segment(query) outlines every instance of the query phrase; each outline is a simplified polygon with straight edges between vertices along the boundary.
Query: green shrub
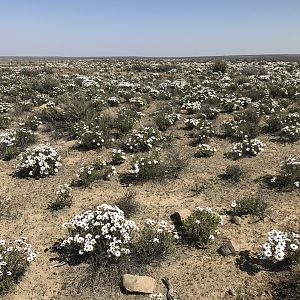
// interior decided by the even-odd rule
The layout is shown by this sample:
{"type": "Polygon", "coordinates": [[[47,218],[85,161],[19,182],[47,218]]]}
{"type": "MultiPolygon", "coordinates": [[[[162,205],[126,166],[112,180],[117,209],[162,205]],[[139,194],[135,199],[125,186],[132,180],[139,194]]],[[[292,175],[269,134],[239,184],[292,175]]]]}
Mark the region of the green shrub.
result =
{"type": "Polygon", "coordinates": [[[206,246],[210,241],[214,240],[216,234],[218,234],[218,228],[222,223],[222,219],[220,215],[214,212],[209,208],[201,208],[197,207],[195,211],[185,220],[183,222],[182,230],[184,239],[190,243],[195,244],[202,246],[206,246]]]}
{"type": "Polygon", "coordinates": [[[226,179],[232,181],[237,182],[241,181],[241,180],[245,174],[245,172],[242,167],[236,164],[234,164],[226,167],[225,176],[226,179]]]}
{"type": "Polygon", "coordinates": [[[57,210],[61,209],[65,207],[70,207],[72,203],[71,187],[67,184],[64,184],[59,186],[59,190],[56,193],[57,197],[56,197],[55,201],[50,204],[49,207],[52,210],[57,210]]]}
{"type": "Polygon", "coordinates": [[[149,219],[147,219],[146,223],[143,229],[141,230],[137,239],[133,244],[132,256],[139,264],[143,265],[148,264],[154,262],[159,262],[165,259],[175,251],[175,242],[179,237],[173,225],[168,224],[168,222],[162,220],[159,222],[149,219]]]}
{"type": "Polygon", "coordinates": [[[218,59],[218,60],[215,61],[212,68],[213,70],[213,72],[220,72],[224,74],[225,73],[227,69],[227,65],[226,61],[218,59]]]}
{"type": "Polygon", "coordinates": [[[267,203],[262,198],[255,196],[247,196],[249,197],[244,197],[237,201],[233,201],[232,203],[233,213],[238,216],[247,215],[252,215],[260,217],[263,217],[267,208],[267,203]]]}

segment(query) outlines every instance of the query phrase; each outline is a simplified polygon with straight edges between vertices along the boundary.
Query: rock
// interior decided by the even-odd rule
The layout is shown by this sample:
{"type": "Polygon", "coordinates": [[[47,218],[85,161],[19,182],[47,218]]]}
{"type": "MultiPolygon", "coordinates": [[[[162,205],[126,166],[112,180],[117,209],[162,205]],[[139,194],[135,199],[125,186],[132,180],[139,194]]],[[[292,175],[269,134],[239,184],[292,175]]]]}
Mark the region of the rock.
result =
{"type": "Polygon", "coordinates": [[[227,291],[228,295],[233,296],[237,296],[237,293],[235,289],[232,288],[227,291]]]}
{"type": "Polygon", "coordinates": [[[156,282],[154,278],[146,276],[140,276],[129,274],[124,274],[122,277],[122,285],[127,292],[132,293],[140,293],[149,294],[153,293],[156,285],[156,282]]]}
{"type": "Polygon", "coordinates": [[[187,219],[191,214],[192,212],[188,209],[182,209],[174,213],[170,216],[171,218],[174,222],[175,223],[179,225],[182,225],[183,221],[187,219]]]}
{"type": "Polygon", "coordinates": [[[242,218],[238,216],[233,216],[230,220],[231,222],[237,225],[241,225],[242,221],[242,218]]]}
{"type": "Polygon", "coordinates": [[[224,256],[232,255],[236,255],[240,250],[240,247],[236,240],[232,239],[230,239],[221,246],[218,250],[219,253],[224,256]]]}

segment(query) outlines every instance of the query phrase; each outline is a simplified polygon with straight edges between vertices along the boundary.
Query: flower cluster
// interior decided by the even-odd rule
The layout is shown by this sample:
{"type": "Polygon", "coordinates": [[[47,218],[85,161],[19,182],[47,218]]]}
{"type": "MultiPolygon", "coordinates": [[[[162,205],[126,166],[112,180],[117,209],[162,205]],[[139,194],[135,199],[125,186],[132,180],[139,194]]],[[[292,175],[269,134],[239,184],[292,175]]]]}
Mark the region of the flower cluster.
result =
{"type": "Polygon", "coordinates": [[[262,249],[259,254],[260,258],[265,259],[273,259],[273,258],[277,261],[281,261],[286,258],[290,257],[299,249],[300,243],[300,235],[296,233],[292,232],[291,233],[287,232],[283,232],[278,230],[273,230],[268,233],[268,238],[262,247],[262,249]]]}
{"type": "Polygon", "coordinates": [[[147,100],[141,97],[134,97],[129,99],[129,103],[133,104],[138,107],[140,108],[146,106],[147,104],[147,100]]]}
{"type": "Polygon", "coordinates": [[[213,155],[215,152],[216,150],[217,149],[207,144],[199,144],[198,147],[198,149],[196,153],[195,154],[196,157],[209,157],[213,155]]]}
{"type": "Polygon", "coordinates": [[[124,142],[124,149],[130,152],[146,151],[151,149],[159,144],[163,139],[158,131],[151,127],[144,127],[139,130],[134,130],[128,140],[124,142]]]}
{"type": "Polygon", "coordinates": [[[152,179],[157,178],[165,174],[165,172],[162,163],[164,162],[156,157],[152,157],[144,158],[146,157],[141,157],[141,158],[135,161],[132,165],[130,171],[129,169],[129,174],[130,174],[137,178],[146,179],[152,179]]]}
{"type": "Polygon", "coordinates": [[[80,255],[96,255],[104,259],[117,259],[130,253],[131,232],[139,230],[134,221],[126,219],[122,210],[115,206],[104,204],[102,204],[94,210],[89,210],[79,215],[77,215],[71,220],[62,226],[68,230],[69,237],[62,241],[60,245],[61,247],[66,249],[74,254],[74,252],[80,255]]]}
{"type": "Polygon", "coordinates": [[[199,111],[200,109],[201,111],[202,103],[201,101],[186,101],[185,103],[184,101],[181,107],[182,109],[187,110],[185,111],[189,114],[193,114],[199,111]]]}
{"type": "Polygon", "coordinates": [[[290,142],[294,142],[300,139],[300,123],[296,123],[296,125],[288,125],[282,128],[280,132],[280,134],[281,138],[286,140],[290,142]]]}
{"type": "Polygon", "coordinates": [[[20,125],[24,125],[25,128],[30,128],[30,129],[35,131],[39,128],[37,127],[42,124],[42,122],[40,118],[34,115],[33,116],[28,118],[25,122],[20,124],[20,125]]]}
{"type": "Polygon", "coordinates": [[[251,99],[246,97],[237,97],[234,95],[228,95],[226,96],[221,98],[220,101],[223,108],[226,112],[231,112],[239,110],[243,108],[250,103],[251,103],[251,99]]]}
{"type": "Polygon", "coordinates": [[[145,224],[145,230],[149,231],[149,229],[154,235],[150,240],[155,244],[160,243],[166,236],[171,237],[176,240],[178,240],[179,236],[176,230],[175,231],[175,226],[166,221],[162,220],[161,219],[158,223],[154,220],[150,219],[146,219],[145,224]]]}
{"type": "Polygon", "coordinates": [[[17,283],[21,276],[23,276],[26,270],[29,265],[36,257],[38,253],[33,250],[31,245],[27,243],[27,239],[26,237],[10,242],[4,240],[0,240],[0,292],[6,290],[14,284],[17,283]]]}
{"type": "Polygon", "coordinates": [[[203,121],[200,119],[192,118],[188,118],[184,120],[184,122],[189,130],[190,130],[198,126],[198,124],[202,123],[203,121]]]}
{"type": "Polygon", "coordinates": [[[113,149],[112,154],[112,159],[111,164],[114,165],[119,165],[123,163],[127,158],[125,153],[120,149],[116,150],[118,149],[113,149]]]}
{"type": "Polygon", "coordinates": [[[97,159],[97,160],[89,165],[81,167],[78,174],[77,173],[77,178],[74,182],[75,185],[84,186],[88,186],[88,185],[96,180],[104,179],[105,180],[109,180],[112,176],[117,174],[115,167],[106,162],[105,160],[97,159]]]}
{"type": "Polygon", "coordinates": [[[300,188],[300,156],[290,156],[285,159],[285,160],[281,162],[281,171],[279,176],[275,176],[271,179],[271,183],[281,187],[300,188]]]}
{"type": "Polygon", "coordinates": [[[10,103],[7,103],[4,102],[0,103],[0,114],[9,112],[11,110],[12,106],[10,103]]]}
{"type": "Polygon", "coordinates": [[[66,207],[70,207],[72,203],[72,195],[71,193],[72,189],[69,184],[64,184],[60,185],[58,190],[56,193],[56,199],[55,201],[51,203],[50,208],[54,210],[54,209],[57,210],[66,207]]]}
{"type": "Polygon", "coordinates": [[[103,131],[100,128],[100,126],[92,123],[88,125],[87,123],[81,122],[82,123],[77,123],[74,125],[74,129],[76,136],[76,137],[79,141],[79,146],[87,150],[93,149],[100,148],[104,145],[105,141],[104,135],[103,131]]]}
{"type": "Polygon", "coordinates": [[[262,142],[257,139],[244,139],[243,141],[235,144],[234,145],[231,149],[230,147],[229,154],[234,158],[239,158],[245,156],[257,156],[260,152],[264,151],[264,146],[265,146],[262,142]]]}
{"type": "Polygon", "coordinates": [[[57,173],[59,168],[61,165],[61,158],[56,150],[48,145],[41,144],[37,146],[32,149],[28,149],[23,153],[20,154],[20,161],[16,168],[16,174],[22,177],[28,177],[26,176],[35,177],[42,177],[52,175],[57,173]]]}
{"type": "Polygon", "coordinates": [[[119,99],[116,97],[111,97],[106,100],[109,106],[116,107],[114,106],[119,106],[120,102],[121,103],[119,99]]]}
{"type": "Polygon", "coordinates": [[[215,132],[213,128],[213,126],[211,122],[207,121],[202,121],[196,126],[197,132],[197,139],[199,142],[203,142],[208,140],[215,132]]]}

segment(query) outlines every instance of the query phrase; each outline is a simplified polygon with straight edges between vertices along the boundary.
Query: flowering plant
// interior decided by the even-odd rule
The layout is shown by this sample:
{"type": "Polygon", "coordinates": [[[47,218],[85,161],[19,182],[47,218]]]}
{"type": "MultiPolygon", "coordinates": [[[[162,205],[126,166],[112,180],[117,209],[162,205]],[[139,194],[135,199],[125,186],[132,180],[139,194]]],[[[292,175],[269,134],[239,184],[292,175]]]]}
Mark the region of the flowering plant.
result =
{"type": "Polygon", "coordinates": [[[0,240],[0,293],[7,290],[13,285],[18,282],[25,272],[30,263],[35,259],[38,253],[33,250],[31,245],[27,243],[27,238],[23,238],[10,242],[4,240],[0,240]]]}
{"type": "Polygon", "coordinates": [[[113,149],[112,154],[112,159],[111,164],[114,165],[119,165],[123,163],[127,158],[124,152],[120,149],[116,150],[118,149],[113,149]]]}
{"type": "Polygon", "coordinates": [[[50,208],[53,210],[57,210],[62,208],[66,206],[70,207],[72,203],[72,197],[71,193],[72,189],[69,185],[70,184],[62,184],[64,185],[60,185],[58,191],[56,192],[56,196],[57,196],[55,201],[51,203],[50,208]]]}
{"type": "Polygon", "coordinates": [[[212,242],[215,238],[215,235],[219,233],[218,227],[223,224],[223,219],[218,213],[214,212],[211,208],[207,207],[203,208],[197,207],[194,211],[187,219],[183,221],[183,232],[185,239],[190,242],[206,246],[211,240],[212,242]]]}
{"type": "Polygon", "coordinates": [[[60,243],[60,248],[65,251],[73,255],[75,254],[92,256],[96,256],[100,259],[107,259],[111,260],[118,259],[121,257],[126,256],[130,253],[130,249],[131,235],[133,231],[139,230],[134,221],[126,219],[122,210],[115,206],[104,204],[102,204],[94,210],[88,210],[81,214],[76,216],[68,222],[64,223],[63,227],[67,229],[70,236],[60,243]]]}
{"type": "Polygon", "coordinates": [[[234,158],[239,158],[243,156],[257,156],[260,152],[264,151],[264,146],[265,146],[262,142],[257,139],[244,139],[243,141],[235,144],[234,145],[229,151],[229,155],[230,155],[234,158]]]}
{"type": "Polygon", "coordinates": [[[76,185],[83,186],[87,186],[94,181],[97,180],[101,179],[108,180],[114,175],[117,173],[114,166],[111,165],[104,160],[99,159],[89,165],[81,167],[78,174],[77,175],[77,179],[73,181],[73,184],[76,185]]]}
{"type": "Polygon", "coordinates": [[[133,245],[133,254],[134,258],[141,262],[145,263],[149,263],[153,261],[161,260],[165,258],[170,254],[174,252],[175,248],[175,243],[179,238],[179,236],[175,229],[175,226],[163,220],[157,222],[151,219],[147,219],[144,227],[139,233],[139,238],[133,245]]]}
{"type": "Polygon", "coordinates": [[[262,249],[259,254],[260,258],[265,259],[275,259],[275,261],[281,261],[286,258],[290,258],[299,250],[300,242],[300,235],[296,233],[292,232],[291,233],[287,232],[283,232],[278,230],[273,230],[268,233],[268,238],[262,247],[262,249]]]}
{"type": "Polygon", "coordinates": [[[16,174],[21,177],[43,177],[56,174],[61,166],[61,158],[56,150],[48,145],[41,144],[37,146],[32,149],[28,149],[23,153],[20,154],[20,161],[16,168],[16,174]]]}
{"type": "Polygon", "coordinates": [[[215,152],[216,150],[217,149],[207,144],[200,144],[199,146],[198,144],[198,149],[196,153],[195,152],[195,157],[209,157],[213,155],[215,152]]]}
{"type": "Polygon", "coordinates": [[[151,149],[159,144],[163,139],[158,131],[151,127],[143,127],[139,130],[134,130],[131,135],[128,139],[129,140],[125,141],[124,146],[125,150],[131,152],[146,151],[151,149]]]}

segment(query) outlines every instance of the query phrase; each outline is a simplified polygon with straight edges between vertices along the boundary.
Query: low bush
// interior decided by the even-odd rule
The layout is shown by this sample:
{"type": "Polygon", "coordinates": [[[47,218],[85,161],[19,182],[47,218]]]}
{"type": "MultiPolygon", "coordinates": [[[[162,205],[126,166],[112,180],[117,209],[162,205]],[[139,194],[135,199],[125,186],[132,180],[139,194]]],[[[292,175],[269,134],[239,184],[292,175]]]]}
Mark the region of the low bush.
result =
{"type": "Polygon", "coordinates": [[[56,193],[56,198],[49,206],[50,209],[53,210],[57,210],[61,209],[65,207],[70,207],[72,203],[72,197],[71,190],[72,190],[69,184],[64,184],[59,186],[59,190],[56,193]]]}
{"type": "Polygon", "coordinates": [[[190,243],[202,246],[206,246],[207,244],[215,239],[215,235],[219,233],[218,227],[223,224],[222,217],[211,209],[207,207],[203,208],[197,207],[195,211],[185,220],[183,222],[182,230],[184,239],[190,243]]]}
{"type": "Polygon", "coordinates": [[[231,205],[231,206],[233,210],[233,214],[239,216],[248,215],[252,215],[260,217],[260,218],[264,216],[267,208],[267,203],[262,198],[255,196],[247,196],[249,197],[244,197],[236,201],[234,200],[231,205]]]}
{"type": "Polygon", "coordinates": [[[245,172],[242,167],[236,164],[234,164],[226,167],[225,175],[225,179],[232,181],[237,182],[241,181],[245,174],[245,172]]]}

